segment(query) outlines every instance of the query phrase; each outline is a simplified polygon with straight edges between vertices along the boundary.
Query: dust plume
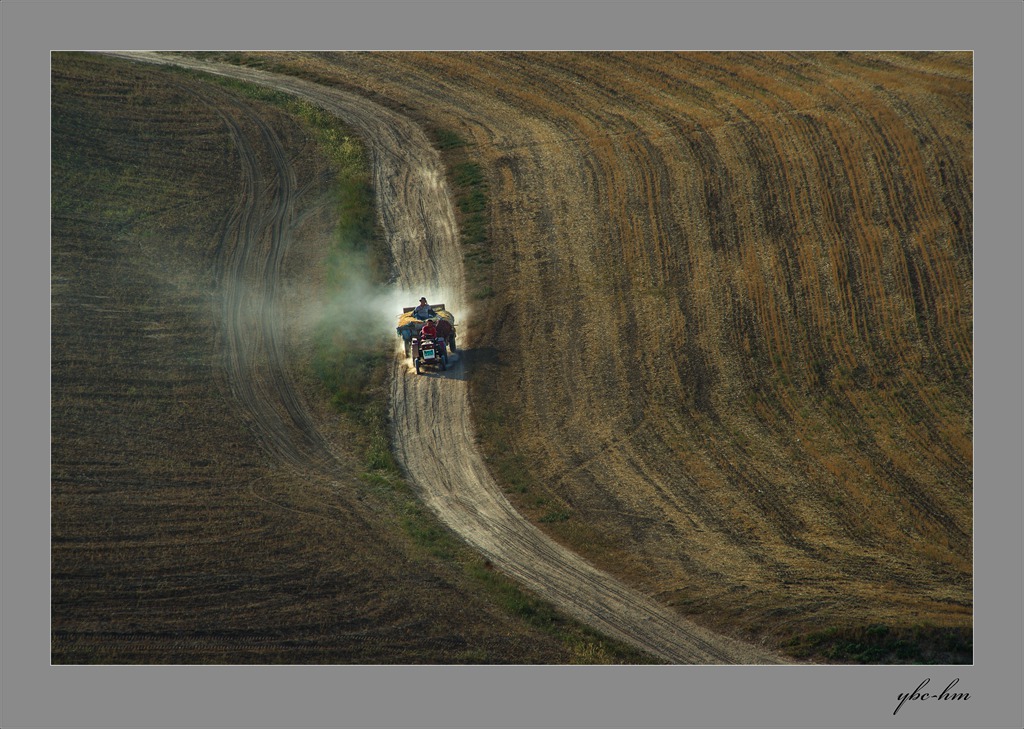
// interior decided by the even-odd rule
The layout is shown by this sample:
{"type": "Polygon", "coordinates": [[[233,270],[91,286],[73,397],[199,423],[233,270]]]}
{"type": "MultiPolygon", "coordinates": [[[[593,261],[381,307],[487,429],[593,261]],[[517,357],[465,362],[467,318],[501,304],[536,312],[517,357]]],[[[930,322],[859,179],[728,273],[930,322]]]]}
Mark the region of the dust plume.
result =
{"type": "Polygon", "coordinates": [[[456,325],[463,323],[465,314],[457,299],[458,293],[438,285],[413,288],[398,283],[380,283],[361,252],[355,251],[346,254],[332,253],[326,284],[322,287],[314,287],[293,281],[285,295],[291,325],[303,339],[317,331],[330,333],[336,336],[357,338],[363,346],[383,338],[393,338],[397,345],[400,341],[395,328],[403,308],[417,305],[422,296],[431,304],[443,304],[456,318],[456,325]]]}

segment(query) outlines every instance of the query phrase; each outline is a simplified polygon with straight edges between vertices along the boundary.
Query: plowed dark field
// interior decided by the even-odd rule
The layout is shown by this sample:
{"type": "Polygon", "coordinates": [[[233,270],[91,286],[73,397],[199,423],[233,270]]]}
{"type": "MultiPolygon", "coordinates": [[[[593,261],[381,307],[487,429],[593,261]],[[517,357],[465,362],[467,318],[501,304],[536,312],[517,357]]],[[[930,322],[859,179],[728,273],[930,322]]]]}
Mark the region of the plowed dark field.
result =
{"type": "MultiPolygon", "coordinates": [[[[469,393],[461,418],[472,418],[488,470],[524,519],[517,535],[537,529],[687,625],[774,647],[827,631],[969,630],[972,623],[972,75],[970,54],[264,54],[231,58],[302,78],[302,83],[373,101],[441,138],[462,140],[441,158],[452,169],[475,164],[486,196],[484,236],[463,242],[464,271],[398,264],[403,284],[456,297],[463,349],[458,380],[432,383],[469,393]]],[[[264,389],[250,397],[232,388],[276,468],[322,462],[320,497],[292,486],[319,509],[340,508],[330,484],[341,478],[329,444],[286,378],[266,376],[264,389]],[[267,388],[287,424],[284,441],[267,433],[267,388]]],[[[207,153],[210,178],[233,175],[243,196],[263,194],[262,174],[279,181],[268,215],[284,220],[303,205],[310,183],[289,179],[262,112],[244,112],[204,90],[188,97],[227,124],[244,161],[240,172],[207,153]]],[[[517,578],[543,593],[527,557],[511,557],[458,516],[483,507],[471,494],[448,493],[441,476],[418,485],[424,497],[450,526],[517,578]]],[[[623,622],[601,626],[670,660],[761,662],[767,655],[717,647],[658,651],[623,622]]],[[[215,249],[195,252],[218,272],[218,292],[260,275],[221,232],[215,249]]],[[[82,392],[111,360],[73,367],[85,345],[60,350],[55,306],[55,374],[83,373],[82,392]]],[[[54,485],[55,539],[76,529],[58,530],[66,499],[85,499],[80,481],[56,468],[54,485]]],[[[55,427],[55,462],[68,468],[94,449],[55,427]]],[[[204,224],[214,232],[241,203],[222,183],[204,224]]],[[[370,591],[411,578],[382,568],[399,562],[385,548],[372,559],[385,576],[360,585],[370,591]]],[[[395,402],[428,402],[430,381],[405,391],[408,371],[394,372],[395,402]]],[[[246,334],[222,351],[242,353],[273,343],[277,329],[246,334]]],[[[439,240],[453,233],[445,216],[416,241],[452,255],[439,240]]],[[[410,442],[401,405],[395,411],[398,454],[410,442]]],[[[540,640],[535,652],[509,653],[508,660],[552,660],[540,640]]],[[[343,501],[375,535],[381,525],[350,500],[343,501]]],[[[264,471],[257,480],[276,491],[293,481],[264,471]]],[[[130,311],[165,312],[164,302],[126,302],[130,311]]],[[[260,529],[282,530],[281,522],[254,514],[260,529]]],[[[331,569],[338,579],[355,579],[347,562],[331,569]]],[[[251,379],[231,364],[226,378],[237,383],[251,379]]],[[[458,421],[459,437],[475,444],[473,430],[458,421]]],[[[55,303],[64,304],[60,282],[55,254],[55,303]]],[[[118,563],[113,544],[96,566],[118,563]]],[[[101,464],[123,459],[112,442],[101,464]]],[[[315,277],[312,260],[293,275],[315,277]]]]}

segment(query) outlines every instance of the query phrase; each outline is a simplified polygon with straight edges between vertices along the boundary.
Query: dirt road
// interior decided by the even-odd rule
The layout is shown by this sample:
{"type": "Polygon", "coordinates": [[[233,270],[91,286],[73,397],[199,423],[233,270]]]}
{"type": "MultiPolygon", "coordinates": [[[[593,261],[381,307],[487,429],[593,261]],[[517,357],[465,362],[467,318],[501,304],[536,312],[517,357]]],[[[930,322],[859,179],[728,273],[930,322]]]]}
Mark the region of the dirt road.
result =
{"type": "MultiPolygon", "coordinates": [[[[510,502],[534,524],[598,566],[708,628],[780,646],[836,630],[856,633],[880,625],[912,633],[920,623],[968,631],[972,617],[972,176],[972,56],[962,53],[338,53],[251,54],[244,59],[375,95],[437,131],[455,131],[467,143],[442,153],[455,171],[466,160],[479,168],[489,202],[485,243],[465,236],[467,294],[475,309],[470,387],[480,447],[510,502]]],[[[470,194],[458,181],[459,213],[470,194]]]]}
{"type": "MultiPolygon", "coordinates": [[[[402,364],[393,372],[392,413],[396,453],[426,502],[449,526],[502,570],[572,615],[613,636],[629,641],[670,663],[774,663],[782,660],[767,651],[715,634],[685,620],[590,564],[537,530],[510,505],[493,480],[475,446],[468,413],[468,396],[459,361],[445,376],[415,376],[402,364]]],[[[439,159],[421,130],[409,120],[362,97],[323,87],[303,80],[232,66],[140,53],[114,54],[145,62],[168,63],[250,81],[309,100],[335,114],[360,131],[370,151],[381,222],[394,254],[403,288],[445,290],[452,311],[465,310],[464,285],[455,219],[439,159]]],[[[230,233],[241,243],[226,264],[224,275],[229,325],[227,355],[235,394],[249,407],[269,448],[287,460],[314,468],[330,467],[330,449],[292,393],[280,351],[281,324],[272,315],[249,317],[248,311],[272,310],[278,266],[287,241],[282,236],[290,202],[289,174],[283,153],[277,156],[278,178],[270,184],[247,174],[242,206],[234,212],[230,233]]],[[[237,140],[245,166],[247,144],[240,135],[237,140]]]]}

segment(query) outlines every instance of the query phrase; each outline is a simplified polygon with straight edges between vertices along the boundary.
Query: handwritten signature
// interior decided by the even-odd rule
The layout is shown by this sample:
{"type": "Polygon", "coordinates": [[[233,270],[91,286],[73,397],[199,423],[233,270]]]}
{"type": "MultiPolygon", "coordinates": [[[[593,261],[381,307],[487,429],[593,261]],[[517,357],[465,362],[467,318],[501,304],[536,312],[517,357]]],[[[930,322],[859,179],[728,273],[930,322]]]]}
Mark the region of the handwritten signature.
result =
{"type": "Polygon", "coordinates": [[[933,693],[921,691],[930,684],[931,678],[926,678],[913,692],[898,694],[899,703],[893,713],[895,716],[907,701],[965,701],[970,699],[970,694],[965,692],[952,692],[951,690],[959,683],[960,679],[956,678],[939,693],[933,693]]]}

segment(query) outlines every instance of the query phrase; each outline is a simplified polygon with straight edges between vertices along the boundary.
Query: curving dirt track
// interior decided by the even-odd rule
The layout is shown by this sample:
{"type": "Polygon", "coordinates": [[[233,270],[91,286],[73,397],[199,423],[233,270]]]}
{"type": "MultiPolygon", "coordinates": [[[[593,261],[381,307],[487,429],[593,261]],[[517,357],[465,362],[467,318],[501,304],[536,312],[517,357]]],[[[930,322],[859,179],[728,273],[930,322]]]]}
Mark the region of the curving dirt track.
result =
{"type": "Polygon", "coordinates": [[[492,298],[473,298],[476,352],[471,382],[474,410],[495,462],[531,477],[521,498],[509,479],[509,496],[533,521],[560,514],[569,518],[545,522],[544,529],[672,608],[715,626],[775,642],[837,627],[934,625],[969,630],[972,620],[972,144],[972,56],[966,53],[309,53],[253,57],[288,69],[368,91],[472,140],[469,154],[485,171],[490,199],[488,252],[501,279],[492,298]]]}
{"type": "MultiPolygon", "coordinates": [[[[613,636],[624,639],[671,663],[775,663],[781,660],[772,653],[714,633],[684,619],[590,564],[534,527],[511,506],[488,472],[476,447],[468,413],[468,390],[457,365],[448,377],[411,377],[403,366],[394,373],[392,400],[396,453],[421,492],[423,499],[440,518],[497,566],[567,612],[613,636]]],[[[287,241],[282,235],[292,196],[287,160],[277,146],[275,181],[259,180],[255,165],[246,163],[249,144],[240,133],[235,139],[242,153],[246,188],[227,235],[233,238],[223,274],[227,320],[227,370],[235,395],[248,407],[267,447],[292,463],[309,468],[330,468],[331,452],[291,389],[280,351],[281,325],[272,314],[277,270],[287,241]]],[[[415,123],[359,96],[328,89],[301,80],[241,68],[148,54],[122,53],[112,55],[148,62],[169,63],[239,78],[302,97],[334,113],[362,133],[370,149],[382,223],[391,245],[404,289],[428,286],[445,290],[453,311],[466,311],[456,224],[438,157],[415,123]]],[[[230,113],[223,118],[234,129],[230,113]]],[[[261,128],[268,140],[272,131],[261,128]]]]}

